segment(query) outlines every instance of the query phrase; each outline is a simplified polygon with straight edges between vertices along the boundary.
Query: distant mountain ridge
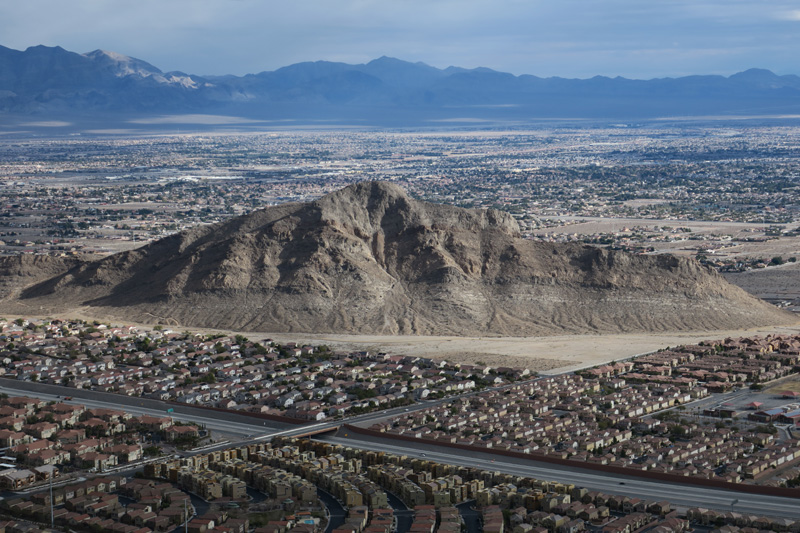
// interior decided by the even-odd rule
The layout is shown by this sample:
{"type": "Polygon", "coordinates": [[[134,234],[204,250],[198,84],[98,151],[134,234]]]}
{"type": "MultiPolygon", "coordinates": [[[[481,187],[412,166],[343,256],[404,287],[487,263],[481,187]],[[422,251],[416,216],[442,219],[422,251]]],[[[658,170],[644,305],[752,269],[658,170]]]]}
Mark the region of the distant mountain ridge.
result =
{"type": "Polygon", "coordinates": [[[58,47],[35,46],[21,52],[0,46],[0,111],[43,111],[61,108],[96,110],[118,109],[135,110],[146,110],[174,105],[185,99],[187,89],[197,89],[204,83],[201,79],[178,73],[165,74],[155,67],[143,61],[111,52],[99,50],[85,54],[77,54],[58,47]]]}
{"type": "Polygon", "coordinates": [[[637,118],[723,114],[800,114],[800,76],[790,75],[779,76],[764,69],[751,69],[728,77],[712,75],[638,80],[597,76],[589,79],[542,78],[531,75],[516,76],[486,68],[467,69],[455,67],[443,69],[387,57],[356,65],[324,61],[299,63],[272,71],[242,76],[199,76],[176,72],[165,73],[144,61],[101,49],[81,55],[58,47],[35,46],[21,52],[0,46],[0,112],[34,114],[56,112],[178,113],[183,112],[228,113],[259,119],[339,118],[375,123],[400,117],[412,121],[437,120],[460,117],[493,118],[637,118]]]}

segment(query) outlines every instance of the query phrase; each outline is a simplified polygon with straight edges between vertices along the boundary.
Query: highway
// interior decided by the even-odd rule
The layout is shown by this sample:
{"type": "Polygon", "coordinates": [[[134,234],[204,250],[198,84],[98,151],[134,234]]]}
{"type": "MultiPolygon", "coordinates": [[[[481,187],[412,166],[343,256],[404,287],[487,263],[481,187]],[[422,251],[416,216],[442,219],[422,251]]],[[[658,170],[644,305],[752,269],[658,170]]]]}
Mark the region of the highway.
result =
{"type": "MultiPolygon", "coordinates": [[[[122,410],[134,415],[169,416],[175,421],[197,423],[208,429],[237,439],[241,438],[248,442],[255,442],[276,436],[292,436],[305,433],[310,430],[339,428],[343,420],[328,420],[323,422],[298,425],[266,420],[235,413],[231,414],[210,411],[188,405],[171,403],[158,400],[125,396],[83,389],[79,389],[29,382],[19,382],[12,380],[0,380],[0,392],[13,396],[33,395],[46,401],[56,401],[83,405],[89,408],[105,408],[122,410]],[[66,401],[64,397],[72,397],[66,401]]],[[[347,423],[365,425],[396,416],[406,412],[430,408],[448,402],[450,398],[426,400],[407,406],[398,407],[349,417],[347,423]]],[[[499,390],[510,385],[489,388],[484,390],[499,390]]],[[[467,397],[480,393],[476,391],[461,396],[467,397]]],[[[211,450],[219,448],[215,445],[211,450]]]]}
{"type": "Polygon", "coordinates": [[[516,475],[574,484],[592,490],[659,501],[668,500],[677,508],[685,508],[698,506],[726,511],[730,511],[732,502],[739,500],[732,506],[735,512],[800,519],[800,503],[797,499],[748,494],[740,492],[659,482],[624,476],[618,476],[557,465],[550,465],[478,452],[467,452],[431,445],[400,442],[391,443],[356,435],[344,437],[344,430],[338,436],[320,436],[317,440],[359,448],[418,457],[449,464],[486,469],[516,475]]]}
{"type": "MultiPolygon", "coordinates": [[[[147,415],[160,417],[169,416],[176,421],[197,423],[211,430],[234,436],[245,436],[268,431],[280,431],[290,426],[254,419],[252,424],[236,422],[205,417],[200,414],[193,414],[178,412],[167,412],[167,408],[155,409],[142,406],[122,405],[99,399],[75,398],[69,401],[64,401],[64,395],[37,392],[35,396],[45,401],[59,401],[67,403],[84,405],[88,408],[101,408],[122,410],[136,416],[147,415]]],[[[0,392],[13,396],[21,396],[32,395],[30,391],[13,389],[4,382],[0,386],[0,392]]],[[[71,390],[65,387],[65,395],[69,395],[71,390]]]]}
{"type": "MultiPolygon", "coordinates": [[[[336,420],[298,425],[294,425],[239,415],[236,422],[227,417],[189,406],[176,405],[154,400],[147,400],[139,402],[134,398],[86,390],[77,391],[69,388],[48,386],[43,384],[33,385],[27,382],[24,389],[13,387],[17,384],[12,381],[0,381],[0,392],[13,396],[34,396],[45,401],[55,401],[83,405],[88,408],[101,408],[122,410],[136,416],[145,415],[162,417],[169,416],[175,421],[197,423],[212,431],[232,437],[243,444],[251,442],[258,442],[278,436],[292,436],[306,433],[311,430],[337,428],[342,424],[342,420],[336,420]],[[49,388],[49,391],[32,390],[49,388]],[[79,393],[82,397],[70,396],[79,393]],[[125,405],[119,402],[124,399],[125,405]]],[[[423,402],[412,406],[394,408],[348,418],[349,423],[363,423],[381,420],[416,409],[423,409],[447,401],[447,399],[423,402]]],[[[227,441],[221,444],[205,448],[200,453],[231,446],[231,442],[227,441]]]]}
{"type": "MultiPolygon", "coordinates": [[[[639,478],[590,471],[570,466],[553,465],[483,453],[439,447],[422,440],[418,442],[402,442],[350,434],[341,429],[336,436],[319,436],[314,439],[358,448],[418,457],[449,464],[476,467],[552,481],[568,483],[607,493],[657,500],[667,500],[679,508],[699,506],[730,512],[732,502],[739,500],[733,507],[733,511],[780,517],[800,519],[800,500],[748,494],[740,492],[644,480],[639,478]]],[[[177,412],[167,413],[164,408],[152,408],[109,401],[116,395],[105,395],[103,399],[75,398],[70,401],[92,407],[119,409],[136,415],[171,416],[176,420],[201,424],[207,428],[234,437],[235,442],[226,441],[191,452],[183,452],[184,456],[200,454],[237,445],[266,441],[278,436],[294,436],[317,430],[338,428],[343,421],[327,421],[299,426],[262,421],[254,417],[250,423],[244,416],[236,422],[222,418],[210,418],[203,410],[180,408],[192,413],[177,412]]],[[[347,423],[363,425],[408,411],[426,408],[448,400],[444,399],[347,418],[347,423]]],[[[65,401],[56,394],[11,388],[14,382],[0,382],[0,391],[12,395],[34,395],[45,400],[65,401]]],[[[60,388],[67,396],[75,389],[60,388]]],[[[91,391],[80,391],[84,396],[91,391]]]]}

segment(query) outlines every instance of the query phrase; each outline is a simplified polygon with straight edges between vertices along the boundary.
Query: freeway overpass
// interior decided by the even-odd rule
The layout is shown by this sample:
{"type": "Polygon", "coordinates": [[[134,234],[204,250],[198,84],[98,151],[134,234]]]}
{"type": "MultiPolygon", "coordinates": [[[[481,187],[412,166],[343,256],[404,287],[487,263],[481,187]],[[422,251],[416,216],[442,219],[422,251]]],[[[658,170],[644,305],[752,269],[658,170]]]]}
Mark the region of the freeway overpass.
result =
{"type": "MultiPolygon", "coordinates": [[[[253,442],[264,442],[278,436],[295,437],[309,436],[320,440],[358,448],[426,458],[433,461],[464,466],[471,466],[546,480],[566,482],[607,493],[658,500],[667,500],[680,507],[700,506],[724,511],[733,509],[739,512],[800,519],[800,503],[798,499],[748,494],[732,491],[642,479],[631,476],[586,470],[578,467],[541,463],[530,459],[506,457],[480,451],[448,449],[426,441],[412,442],[393,441],[389,438],[375,438],[340,430],[336,436],[323,435],[338,431],[343,421],[329,421],[307,424],[291,424],[268,421],[231,412],[227,413],[164,402],[86,390],[80,390],[50,385],[0,379],[0,391],[12,395],[34,394],[46,400],[63,400],[63,395],[74,395],[73,402],[95,407],[122,409],[132,413],[165,416],[167,409],[175,408],[168,414],[177,420],[199,423],[210,429],[240,438],[239,442],[226,442],[184,454],[193,455],[253,442]]],[[[447,400],[439,400],[414,406],[402,407],[350,418],[346,422],[361,424],[387,418],[409,410],[426,408],[447,400]]]]}

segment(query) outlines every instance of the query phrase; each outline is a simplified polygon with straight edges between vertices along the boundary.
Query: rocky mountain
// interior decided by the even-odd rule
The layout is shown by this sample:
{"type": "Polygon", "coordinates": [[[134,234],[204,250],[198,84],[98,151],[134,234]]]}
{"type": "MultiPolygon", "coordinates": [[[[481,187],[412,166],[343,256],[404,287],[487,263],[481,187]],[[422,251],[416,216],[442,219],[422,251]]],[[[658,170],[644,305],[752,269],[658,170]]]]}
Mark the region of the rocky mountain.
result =
{"type": "Polygon", "coordinates": [[[71,268],[78,266],[83,262],[80,258],[72,257],[61,257],[30,255],[20,255],[16,256],[6,256],[0,257],[0,301],[15,297],[22,289],[35,283],[41,282],[63,273],[71,268]]]}
{"type": "Polygon", "coordinates": [[[458,118],[522,120],[551,117],[620,119],[676,116],[792,114],[800,111],[800,76],[779,76],[766,70],[752,69],[729,77],[709,76],[636,80],[598,76],[590,79],[541,78],[529,75],[516,76],[486,68],[466,69],[454,67],[443,69],[386,57],[358,65],[321,61],[295,64],[274,71],[242,76],[196,76],[177,72],[165,73],[143,61],[103,50],[80,55],[57,47],[35,46],[21,52],[0,46],[0,112],[11,113],[171,113],[194,112],[227,114],[263,120],[286,119],[303,121],[330,120],[363,124],[414,124],[458,118]]]}
{"type": "Polygon", "coordinates": [[[542,243],[521,239],[516,221],[507,214],[490,210],[471,210],[413,200],[398,186],[381,182],[362,182],[308,203],[291,203],[259,210],[223,223],[193,228],[131,251],[80,264],[22,291],[16,305],[46,313],[86,306],[97,316],[249,331],[461,335],[538,335],[570,333],[722,329],[795,322],[793,317],[745,293],[695,261],[671,256],[641,256],[574,244],[542,243]]]}
{"type": "Polygon", "coordinates": [[[111,52],[99,50],[85,54],[70,52],[58,47],[35,46],[21,52],[0,46],[0,110],[23,112],[48,112],[61,110],[112,111],[148,111],[166,109],[189,109],[198,104],[193,93],[203,88],[212,89],[203,79],[180,73],[164,73],[146,62],[111,52]]]}

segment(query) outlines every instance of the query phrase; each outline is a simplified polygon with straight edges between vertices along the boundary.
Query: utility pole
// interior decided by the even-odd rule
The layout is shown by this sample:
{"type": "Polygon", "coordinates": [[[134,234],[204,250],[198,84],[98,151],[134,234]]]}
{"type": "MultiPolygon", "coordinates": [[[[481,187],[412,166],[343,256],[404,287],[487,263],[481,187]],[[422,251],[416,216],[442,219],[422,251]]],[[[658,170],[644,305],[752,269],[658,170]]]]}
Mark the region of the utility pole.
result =
{"type": "Polygon", "coordinates": [[[55,468],[51,464],[50,481],[49,489],[50,501],[50,511],[51,525],[51,529],[54,529],[54,511],[53,488],[53,479],[55,468]]]}

